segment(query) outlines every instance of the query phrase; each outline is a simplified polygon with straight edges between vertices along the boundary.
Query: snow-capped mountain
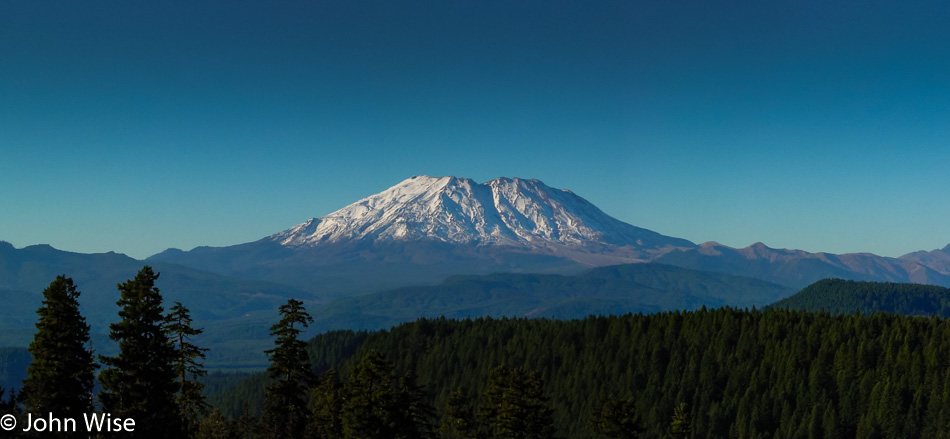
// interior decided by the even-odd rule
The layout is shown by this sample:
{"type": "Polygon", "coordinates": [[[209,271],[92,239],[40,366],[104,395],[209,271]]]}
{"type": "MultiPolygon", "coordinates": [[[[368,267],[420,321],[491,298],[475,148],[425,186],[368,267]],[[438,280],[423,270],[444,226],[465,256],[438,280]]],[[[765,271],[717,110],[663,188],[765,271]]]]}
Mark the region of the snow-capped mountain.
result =
{"type": "Polygon", "coordinates": [[[352,241],[383,243],[428,240],[462,245],[515,247],[530,251],[552,251],[563,250],[602,252],[612,247],[624,247],[639,257],[674,247],[695,247],[690,241],[669,237],[627,224],[609,216],[588,201],[568,190],[552,188],[537,180],[500,178],[479,184],[468,178],[416,176],[408,179],[382,192],[363,199],[321,218],[313,218],[288,230],[272,235],[270,239],[287,247],[317,246],[352,241]]]}
{"type": "Polygon", "coordinates": [[[915,253],[896,259],[861,253],[839,255],[769,248],[759,242],[742,250],[711,242],[698,246],[686,240],[663,235],[619,221],[571,191],[550,187],[537,180],[500,178],[479,184],[468,178],[416,176],[320,218],[315,218],[255,242],[220,248],[201,247],[187,252],[171,249],[150,258],[226,275],[284,283],[319,294],[340,295],[362,294],[400,286],[438,283],[450,275],[512,272],[574,274],[591,267],[639,262],[658,262],[687,268],[753,277],[787,286],[800,287],[827,277],[879,281],[928,283],[950,286],[950,249],[915,253]]]}
{"type": "Polygon", "coordinates": [[[552,188],[537,180],[502,177],[482,184],[466,178],[415,176],[321,218],[315,218],[255,242],[217,248],[201,247],[188,251],[170,249],[149,258],[234,276],[283,282],[315,292],[344,295],[366,293],[399,286],[438,283],[450,275],[521,272],[574,274],[590,267],[647,261],[669,251],[696,247],[693,243],[633,226],[611,217],[586,200],[567,190],[552,188]]]}

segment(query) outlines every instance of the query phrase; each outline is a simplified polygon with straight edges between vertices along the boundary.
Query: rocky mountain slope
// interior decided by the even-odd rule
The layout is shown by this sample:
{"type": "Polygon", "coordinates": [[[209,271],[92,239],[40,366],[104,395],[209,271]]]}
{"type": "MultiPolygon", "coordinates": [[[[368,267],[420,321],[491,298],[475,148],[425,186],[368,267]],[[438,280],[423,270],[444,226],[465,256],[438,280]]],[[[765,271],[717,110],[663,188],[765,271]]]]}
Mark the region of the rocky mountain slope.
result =
{"type": "Polygon", "coordinates": [[[221,274],[284,283],[332,297],[360,295],[398,287],[423,284],[433,285],[452,275],[502,272],[576,274],[591,267],[641,262],[657,262],[686,268],[752,277],[795,288],[829,277],[868,281],[909,282],[950,286],[950,247],[929,252],[916,252],[895,259],[866,253],[835,254],[771,248],[760,242],[745,248],[733,248],[712,241],[699,245],[627,224],[608,215],[583,198],[567,190],[552,188],[537,180],[500,178],[480,184],[466,178],[415,176],[325,216],[313,219],[255,242],[222,248],[200,247],[186,252],[172,248],[149,259],[170,262],[221,274]]]}
{"type": "Polygon", "coordinates": [[[583,198],[567,190],[552,188],[537,180],[500,178],[480,184],[466,178],[416,176],[323,217],[315,218],[255,242],[220,248],[198,248],[185,252],[174,248],[153,256],[149,260],[171,262],[227,275],[281,282],[333,296],[349,296],[409,285],[434,284],[451,275],[502,272],[577,273],[590,267],[647,261],[673,249],[694,247],[694,243],[630,225],[611,217],[583,198]]]}
{"type": "Polygon", "coordinates": [[[628,254],[648,258],[651,254],[673,247],[694,247],[689,241],[669,237],[619,221],[607,215],[588,201],[567,190],[552,188],[537,180],[500,178],[479,184],[468,178],[415,176],[380,193],[363,199],[321,218],[315,218],[268,238],[287,247],[318,247],[322,245],[359,241],[379,243],[427,240],[474,246],[509,246],[527,251],[557,253],[559,249],[600,253],[613,248],[627,248],[628,254]]]}

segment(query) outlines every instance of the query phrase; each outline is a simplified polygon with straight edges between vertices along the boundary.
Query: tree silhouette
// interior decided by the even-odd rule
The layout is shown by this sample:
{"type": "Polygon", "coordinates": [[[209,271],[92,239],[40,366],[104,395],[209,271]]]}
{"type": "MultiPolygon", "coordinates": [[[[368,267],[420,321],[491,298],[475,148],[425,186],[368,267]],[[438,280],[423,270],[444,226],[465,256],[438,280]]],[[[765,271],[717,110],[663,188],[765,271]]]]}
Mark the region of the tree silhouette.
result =
{"type": "Polygon", "coordinates": [[[287,303],[279,308],[281,318],[279,322],[271,327],[271,335],[275,337],[275,347],[266,351],[271,363],[267,372],[273,381],[266,389],[264,407],[262,417],[262,433],[265,438],[275,439],[280,438],[298,438],[302,436],[307,426],[307,404],[308,388],[315,381],[304,341],[299,340],[299,335],[314,319],[306,312],[302,302],[294,299],[289,299],[287,303]]]}
{"type": "Polygon", "coordinates": [[[94,371],[98,366],[89,347],[89,327],[79,310],[78,300],[80,293],[71,278],[60,275],[44,290],[42,306],[36,311],[39,316],[36,326],[37,331],[29,348],[32,358],[21,390],[22,400],[27,412],[38,414],[52,413],[61,417],[77,418],[92,410],[92,393],[94,382],[94,371]]]}
{"type": "Polygon", "coordinates": [[[135,278],[117,286],[121,294],[118,301],[120,321],[110,325],[110,338],[118,343],[120,353],[114,357],[100,356],[101,361],[109,367],[99,375],[103,391],[99,394],[104,410],[114,417],[135,419],[136,430],[127,434],[131,437],[176,438],[183,436],[175,396],[178,388],[174,366],[175,350],[167,335],[164,325],[165,319],[161,295],[155,285],[158,276],[149,266],[145,266],[138,273],[135,278]]]}
{"type": "Polygon", "coordinates": [[[207,349],[200,348],[192,343],[192,337],[199,335],[204,331],[192,327],[192,320],[189,310],[179,302],[175,302],[166,319],[166,331],[175,348],[174,367],[178,389],[176,401],[184,430],[188,433],[195,432],[202,417],[208,413],[209,407],[202,393],[204,386],[198,379],[208,373],[203,369],[201,361],[206,357],[204,353],[207,349]]]}
{"type": "Polygon", "coordinates": [[[484,394],[480,413],[495,438],[510,439],[547,439],[553,437],[555,431],[552,418],[553,410],[547,406],[547,400],[543,394],[543,384],[537,373],[527,371],[522,367],[512,368],[499,366],[491,371],[489,378],[489,385],[484,394]]]}

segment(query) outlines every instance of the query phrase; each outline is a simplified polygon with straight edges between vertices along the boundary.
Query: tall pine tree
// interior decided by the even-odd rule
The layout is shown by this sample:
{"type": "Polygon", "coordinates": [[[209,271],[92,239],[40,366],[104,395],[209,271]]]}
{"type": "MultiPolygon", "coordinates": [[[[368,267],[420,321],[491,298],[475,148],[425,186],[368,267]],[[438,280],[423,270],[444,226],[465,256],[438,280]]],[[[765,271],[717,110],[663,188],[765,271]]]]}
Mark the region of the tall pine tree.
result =
{"type": "Polygon", "coordinates": [[[118,286],[121,295],[118,301],[120,321],[110,325],[110,338],[118,343],[119,353],[116,357],[100,357],[102,362],[109,367],[99,375],[103,391],[99,394],[103,409],[114,417],[131,418],[137,422],[133,437],[164,438],[177,438],[183,436],[178,407],[175,401],[177,386],[174,364],[175,350],[164,327],[165,319],[161,296],[154,284],[158,276],[150,267],[144,266],[134,278],[118,286]]]}
{"type": "Polygon", "coordinates": [[[672,439],[684,439],[692,437],[691,419],[688,407],[686,403],[680,403],[674,410],[669,429],[668,437],[672,439]]]}
{"type": "Polygon", "coordinates": [[[202,417],[208,413],[209,407],[202,393],[204,386],[198,379],[206,374],[201,362],[205,357],[204,351],[208,349],[200,348],[192,343],[192,337],[199,335],[204,331],[192,327],[192,320],[189,310],[179,302],[175,302],[166,319],[166,331],[175,348],[174,367],[178,389],[176,401],[183,426],[186,432],[191,433],[195,432],[202,417]]]}
{"type": "Polygon", "coordinates": [[[71,278],[60,275],[44,290],[42,305],[38,310],[37,331],[29,348],[32,358],[21,392],[22,400],[27,412],[36,415],[51,413],[58,417],[78,418],[92,410],[92,393],[94,382],[94,372],[97,367],[89,343],[89,326],[80,312],[78,300],[80,293],[71,278]]]}
{"type": "Polygon", "coordinates": [[[416,439],[433,437],[432,410],[424,401],[425,397],[423,390],[415,384],[414,375],[410,373],[402,377],[396,376],[394,365],[383,357],[379,352],[374,351],[365,355],[351,372],[351,378],[345,385],[346,398],[342,414],[342,426],[346,438],[373,439],[416,439]]]}
{"type": "Polygon", "coordinates": [[[338,380],[335,370],[330,369],[320,377],[316,386],[311,391],[311,415],[307,431],[307,437],[317,439],[343,439],[342,410],[346,398],[342,385],[338,380]]]}
{"type": "Polygon", "coordinates": [[[600,400],[595,409],[590,425],[599,435],[605,438],[630,439],[640,438],[643,430],[639,424],[639,416],[635,409],[635,401],[631,398],[621,400],[601,394],[600,400]]]}
{"type": "Polygon", "coordinates": [[[466,398],[467,392],[465,388],[460,387],[449,395],[443,411],[443,420],[439,430],[441,437],[448,439],[473,439],[477,438],[477,425],[475,422],[475,415],[470,401],[466,398]]]}
{"type": "Polygon", "coordinates": [[[509,368],[505,366],[499,366],[491,371],[489,378],[489,385],[484,394],[480,414],[489,428],[492,437],[510,439],[549,439],[554,437],[553,410],[548,407],[546,398],[543,393],[543,383],[536,372],[528,372],[523,368],[509,368]]]}
{"type": "Polygon", "coordinates": [[[279,322],[271,327],[271,335],[275,337],[275,347],[266,351],[270,359],[268,373],[273,382],[266,388],[264,406],[261,423],[263,437],[268,439],[289,438],[300,438],[307,428],[307,405],[308,389],[315,379],[306,349],[306,343],[298,338],[300,334],[314,319],[306,312],[302,302],[294,299],[289,299],[287,303],[279,308],[281,318],[279,322]]]}

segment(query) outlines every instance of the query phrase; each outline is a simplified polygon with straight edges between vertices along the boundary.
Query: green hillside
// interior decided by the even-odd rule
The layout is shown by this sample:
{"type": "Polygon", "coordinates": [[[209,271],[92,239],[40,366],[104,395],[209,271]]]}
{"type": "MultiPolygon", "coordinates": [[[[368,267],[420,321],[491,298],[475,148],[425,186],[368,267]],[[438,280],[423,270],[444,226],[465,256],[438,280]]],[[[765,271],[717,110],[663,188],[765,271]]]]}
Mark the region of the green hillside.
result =
{"type": "Polygon", "coordinates": [[[818,311],[822,310],[834,313],[850,314],[856,312],[867,315],[882,311],[896,314],[950,317],[950,289],[932,285],[897,283],[863,282],[838,279],[826,279],[814,283],[790,297],[781,300],[772,305],[776,308],[818,311]]]}
{"type": "Polygon", "coordinates": [[[659,264],[628,264],[596,268],[575,276],[540,274],[503,274],[451,277],[439,285],[402,288],[363,296],[336,300],[326,305],[309,308],[316,321],[312,328],[320,332],[338,329],[383,329],[422,317],[472,318],[481,316],[542,317],[565,319],[633,312],[647,313],[678,309],[685,310],[697,309],[703,306],[762,307],[794,292],[778,285],[750,278],[694,270],[659,264]]]}

